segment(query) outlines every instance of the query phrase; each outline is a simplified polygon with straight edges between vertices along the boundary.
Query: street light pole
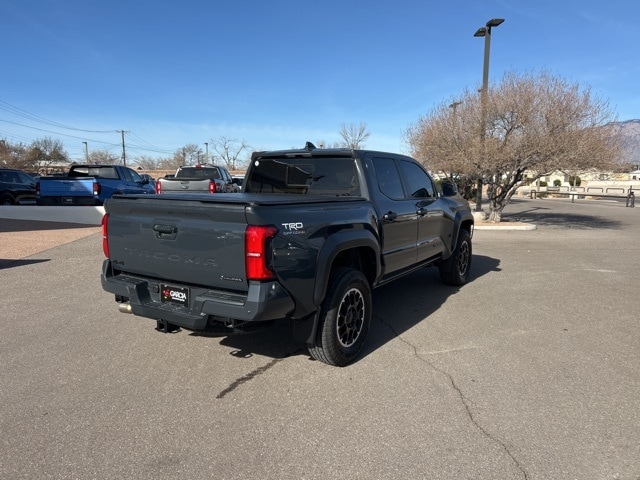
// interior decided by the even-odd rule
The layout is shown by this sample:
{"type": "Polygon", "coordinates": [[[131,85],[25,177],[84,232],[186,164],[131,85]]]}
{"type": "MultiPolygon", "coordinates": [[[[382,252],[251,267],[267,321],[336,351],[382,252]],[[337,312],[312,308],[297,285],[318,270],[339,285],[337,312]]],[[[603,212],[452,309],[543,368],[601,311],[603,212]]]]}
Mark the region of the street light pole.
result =
{"type": "Polygon", "coordinates": [[[85,161],[88,165],[89,161],[88,148],[88,143],[85,141],[81,142],[84,144],[85,148],[85,161]]]}
{"type": "MultiPolygon", "coordinates": [[[[482,121],[481,130],[481,137],[483,148],[483,156],[484,150],[486,130],[486,114],[488,87],[490,49],[491,31],[492,27],[496,27],[503,23],[505,19],[495,18],[488,21],[485,26],[478,29],[473,36],[478,37],[485,37],[483,70],[483,77],[481,95],[482,121]]],[[[482,212],[482,200],[483,178],[481,173],[478,183],[478,187],[476,197],[476,205],[475,212],[482,212]]]]}
{"type": "Polygon", "coordinates": [[[208,164],[209,162],[209,151],[208,149],[209,145],[206,141],[204,144],[206,148],[206,154],[205,163],[208,164]]]}

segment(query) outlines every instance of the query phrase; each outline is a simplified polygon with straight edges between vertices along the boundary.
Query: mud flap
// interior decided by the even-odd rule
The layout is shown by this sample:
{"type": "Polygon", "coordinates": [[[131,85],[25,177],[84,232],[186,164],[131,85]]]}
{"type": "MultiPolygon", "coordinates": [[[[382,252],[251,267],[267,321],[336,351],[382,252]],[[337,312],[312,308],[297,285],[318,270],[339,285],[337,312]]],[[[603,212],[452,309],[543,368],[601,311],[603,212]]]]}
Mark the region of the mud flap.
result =
{"type": "Polygon", "coordinates": [[[304,318],[293,321],[293,332],[294,338],[298,341],[306,343],[315,343],[315,341],[320,310],[319,308],[315,313],[311,314],[304,318]]]}

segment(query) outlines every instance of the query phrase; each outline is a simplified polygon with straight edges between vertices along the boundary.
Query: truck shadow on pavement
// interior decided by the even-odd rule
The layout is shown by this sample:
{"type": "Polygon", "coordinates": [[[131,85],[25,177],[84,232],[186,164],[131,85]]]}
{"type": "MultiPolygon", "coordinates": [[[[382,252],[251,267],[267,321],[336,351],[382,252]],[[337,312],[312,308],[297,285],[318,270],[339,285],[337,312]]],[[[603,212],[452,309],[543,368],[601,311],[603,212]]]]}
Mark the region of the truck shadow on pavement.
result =
{"type": "MultiPolygon", "coordinates": [[[[440,282],[438,268],[425,268],[385,286],[373,290],[373,315],[372,324],[362,352],[354,362],[356,363],[426,319],[443,305],[447,299],[456,294],[464,287],[454,287],[445,285],[440,282]]],[[[293,335],[291,322],[287,320],[280,320],[270,327],[260,331],[248,334],[227,336],[220,338],[219,344],[232,349],[229,354],[240,359],[247,358],[257,355],[278,359],[300,355],[311,359],[305,344],[296,340],[293,335]]],[[[470,283],[493,271],[499,271],[500,260],[485,256],[474,255],[470,283]]]]}
{"type": "Polygon", "coordinates": [[[549,212],[550,209],[545,207],[536,207],[531,209],[515,213],[507,214],[503,215],[503,221],[519,221],[534,224],[540,226],[575,229],[615,229],[620,228],[625,224],[622,222],[608,219],[602,216],[574,213],[549,212]]]}
{"type": "Polygon", "coordinates": [[[0,270],[5,269],[27,265],[35,264],[50,261],[50,259],[4,259],[0,258],[0,270]]]}
{"type": "MultiPolygon", "coordinates": [[[[428,320],[428,317],[438,310],[451,297],[459,293],[465,286],[459,287],[445,285],[440,280],[438,268],[425,268],[374,291],[374,316],[369,336],[359,359],[364,358],[420,323],[428,320]]],[[[474,255],[469,283],[476,281],[483,276],[494,271],[500,271],[500,261],[494,258],[478,255],[474,255]]]]}

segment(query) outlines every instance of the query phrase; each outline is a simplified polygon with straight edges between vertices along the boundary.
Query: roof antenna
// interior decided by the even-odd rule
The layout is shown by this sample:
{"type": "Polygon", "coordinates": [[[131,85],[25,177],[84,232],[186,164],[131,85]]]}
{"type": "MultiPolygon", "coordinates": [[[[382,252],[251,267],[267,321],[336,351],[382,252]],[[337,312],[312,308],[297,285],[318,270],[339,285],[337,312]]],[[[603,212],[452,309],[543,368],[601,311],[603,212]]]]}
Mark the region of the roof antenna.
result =
{"type": "Polygon", "coordinates": [[[312,142],[307,141],[305,144],[305,145],[304,149],[308,151],[313,150],[317,148],[312,142]]]}

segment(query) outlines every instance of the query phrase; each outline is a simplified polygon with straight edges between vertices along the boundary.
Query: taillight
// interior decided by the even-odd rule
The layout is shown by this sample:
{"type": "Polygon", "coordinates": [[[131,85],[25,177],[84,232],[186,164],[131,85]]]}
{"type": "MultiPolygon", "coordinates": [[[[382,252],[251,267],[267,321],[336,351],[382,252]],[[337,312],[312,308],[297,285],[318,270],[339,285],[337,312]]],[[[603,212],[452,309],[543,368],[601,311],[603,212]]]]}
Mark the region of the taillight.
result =
{"type": "Polygon", "coordinates": [[[250,225],[246,227],[245,236],[246,274],[247,280],[255,280],[260,281],[269,280],[275,278],[275,274],[268,266],[269,261],[267,249],[271,239],[279,232],[275,226],[254,226],[250,225]]]}
{"type": "Polygon", "coordinates": [[[105,214],[102,219],[102,247],[105,257],[110,258],[109,246],[108,241],[108,220],[109,214],[105,214]]]}
{"type": "Polygon", "coordinates": [[[215,182],[216,181],[210,180],[209,187],[209,193],[216,193],[217,189],[217,186],[215,182]]]}
{"type": "Polygon", "coordinates": [[[161,182],[158,180],[155,185],[155,190],[156,194],[160,194],[162,193],[162,189],[161,182]]]}
{"type": "Polygon", "coordinates": [[[36,195],[40,196],[40,182],[38,182],[40,181],[36,182],[36,195]]]}
{"type": "Polygon", "coordinates": [[[101,191],[101,187],[99,183],[95,182],[93,184],[93,195],[95,196],[99,195],[101,191]]]}

